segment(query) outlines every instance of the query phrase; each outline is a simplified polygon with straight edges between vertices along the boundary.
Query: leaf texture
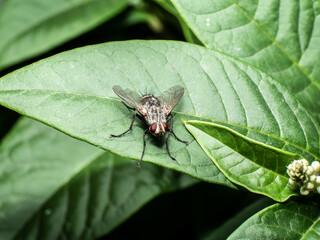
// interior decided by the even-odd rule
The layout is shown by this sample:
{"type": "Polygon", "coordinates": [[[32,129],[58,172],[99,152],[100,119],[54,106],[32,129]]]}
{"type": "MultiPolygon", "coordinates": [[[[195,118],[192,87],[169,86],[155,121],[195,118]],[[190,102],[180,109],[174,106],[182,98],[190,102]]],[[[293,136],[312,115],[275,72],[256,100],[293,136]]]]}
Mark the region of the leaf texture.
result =
{"type": "Polygon", "coordinates": [[[289,164],[295,159],[299,159],[299,155],[290,154],[268,146],[252,141],[225,127],[206,122],[196,121],[189,121],[185,123],[187,128],[192,134],[202,148],[228,179],[234,183],[242,186],[253,192],[265,195],[277,201],[285,201],[291,196],[298,195],[289,183],[289,178],[286,172],[289,164]]]}
{"type": "Polygon", "coordinates": [[[84,142],[69,137],[62,133],[31,119],[24,118],[19,121],[5,138],[0,146],[0,239],[4,240],[15,239],[88,239],[95,239],[109,232],[153,198],[162,193],[183,188],[195,183],[195,180],[185,175],[181,175],[172,171],[149,164],[144,164],[141,169],[137,169],[132,161],[104,151],[84,142]]]}
{"type": "Polygon", "coordinates": [[[261,211],[250,218],[245,222],[233,233],[229,236],[228,240],[239,239],[319,239],[320,235],[319,226],[319,218],[320,210],[318,205],[311,202],[307,203],[291,201],[291,202],[280,204],[276,204],[261,211]]]}
{"type": "Polygon", "coordinates": [[[320,22],[320,2],[313,0],[300,1],[274,0],[269,1],[233,0],[196,1],[190,0],[172,0],[177,9],[190,27],[205,46],[228,54],[249,63],[270,74],[287,88],[291,94],[295,95],[306,109],[320,122],[320,101],[318,101],[320,94],[320,40],[319,36],[320,22]]]}
{"type": "Polygon", "coordinates": [[[178,162],[173,162],[167,154],[164,139],[156,139],[149,135],[147,137],[147,146],[144,160],[183,172],[206,181],[231,185],[204,153],[186,130],[180,120],[203,120],[225,126],[255,141],[290,152],[298,154],[311,161],[319,158],[319,126],[299,102],[283,87],[266,74],[251,66],[222,54],[197,46],[180,42],[154,41],[129,41],[103,44],[72,50],[41,61],[14,72],[2,78],[0,84],[0,103],[23,114],[39,120],[68,134],[125,157],[136,159],[140,158],[143,146],[142,135],[146,126],[140,121],[136,121],[133,131],[120,138],[109,138],[109,134],[119,134],[128,129],[133,113],[124,106],[112,91],[112,86],[121,84],[122,88],[129,88],[137,92],[152,89],[156,97],[170,87],[179,84],[185,87],[185,94],[174,110],[174,130],[178,137],[191,143],[187,147],[173,138],[168,142],[171,152],[178,162]]]}
{"type": "Polygon", "coordinates": [[[59,0],[50,1],[36,0],[8,0],[1,5],[0,14],[0,70],[45,52],[93,28],[112,17],[125,8],[128,4],[128,0],[73,0],[69,1],[59,0]]]}

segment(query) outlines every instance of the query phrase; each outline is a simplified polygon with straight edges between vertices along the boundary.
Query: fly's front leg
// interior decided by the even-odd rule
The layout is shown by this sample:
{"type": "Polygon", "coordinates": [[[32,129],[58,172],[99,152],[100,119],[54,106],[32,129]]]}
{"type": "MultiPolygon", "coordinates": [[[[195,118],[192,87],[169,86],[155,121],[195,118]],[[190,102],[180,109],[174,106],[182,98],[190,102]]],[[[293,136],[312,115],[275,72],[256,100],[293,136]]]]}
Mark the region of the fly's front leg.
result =
{"type": "Polygon", "coordinates": [[[188,142],[180,139],[180,138],[176,136],[176,135],[173,131],[173,117],[171,113],[170,114],[169,116],[171,116],[170,127],[171,128],[167,131],[170,131],[174,136],[177,140],[187,145],[188,145],[188,142]]]}
{"type": "Polygon", "coordinates": [[[171,154],[169,148],[169,139],[171,135],[172,131],[169,131],[169,134],[166,141],[166,146],[168,154],[172,160],[176,162],[177,161],[171,154]]]}
{"type": "Polygon", "coordinates": [[[186,141],[182,140],[176,136],[176,135],[173,131],[172,129],[171,131],[172,133],[177,140],[187,145],[190,144],[186,141]]]}
{"type": "Polygon", "coordinates": [[[143,144],[144,144],[142,153],[141,157],[139,161],[136,165],[139,169],[141,165],[141,164],[144,154],[146,146],[146,141],[145,137],[148,132],[149,132],[149,128],[148,128],[144,131],[143,140],[143,144]]]}
{"type": "Polygon", "coordinates": [[[127,133],[128,132],[132,130],[133,124],[135,120],[135,117],[138,116],[137,113],[135,113],[132,118],[132,121],[130,126],[129,129],[122,133],[118,135],[109,134],[111,135],[109,136],[110,138],[115,137],[120,137],[127,133]]]}
{"type": "Polygon", "coordinates": [[[171,154],[169,148],[169,141],[171,134],[173,134],[177,140],[186,144],[188,144],[188,142],[182,140],[177,137],[173,131],[173,117],[171,113],[170,114],[169,116],[171,116],[170,123],[170,129],[168,130],[169,132],[169,134],[166,141],[166,146],[168,154],[173,161],[177,161],[176,160],[171,154]]]}

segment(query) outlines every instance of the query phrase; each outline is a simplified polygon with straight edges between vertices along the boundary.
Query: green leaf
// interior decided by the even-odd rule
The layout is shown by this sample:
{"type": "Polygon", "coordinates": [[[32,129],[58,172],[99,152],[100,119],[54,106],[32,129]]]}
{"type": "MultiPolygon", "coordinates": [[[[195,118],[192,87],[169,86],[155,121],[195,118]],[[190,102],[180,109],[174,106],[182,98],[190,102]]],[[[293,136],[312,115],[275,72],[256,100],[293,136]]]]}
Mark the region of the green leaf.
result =
{"type": "Polygon", "coordinates": [[[36,56],[49,50],[93,28],[117,14],[127,6],[129,0],[82,0],[78,1],[52,0],[33,0],[32,2],[23,0],[8,0],[1,6],[0,13],[0,70],[29,58],[36,56]]]}
{"type": "Polygon", "coordinates": [[[319,127],[295,98],[288,93],[284,88],[264,73],[244,63],[229,57],[201,47],[181,42],[153,41],[129,41],[109,43],[86,47],[59,54],[16,71],[0,79],[0,103],[23,114],[39,120],[68,134],[125,157],[135,159],[140,159],[143,147],[143,133],[146,127],[139,119],[134,126],[133,131],[120,138],[109,138],[109,134],[118,134],[127,130],[130,125],[133,113],[124,106],[112,90],[112,85],[120,85],[124,88],[129,88],[137,92],[152,90],[156,96],[174,85],[179,84],[185,86],[185,94],[174,110],[174,130],[177,136],[189,142],[188,146],[172,138],[169,142],[171,153],[179,162],[173,162],[167,154],[164,139],[157,139],[147,134],[147,144],[144,161],[151,162],[174,169],[206,181],[232,186],[229,182],[206,155],[185,128],[180,120],[203,120],[219,123],[249,138],[283,150],[299,154],[311,161],[319,157],[319,127]]]}
{"type": "Polygon", "coordinates": [[[0,239],[57,239],[64,236],[70,239],[94,239],[110,231],[135,212],[147,202],[159,194],[188,186],[196,181],[187,176],[178,174],[172,171],[149,164],[144,164],[141,169],[136,168],[132,161],[112,154],[70,137],[38,122],[25,118],[20,121],[6,137],[0,146],[0,239]]]}
{"type": "Polygon", "coordinates": [[[0,8],[1,10],[2,5],[8,0],[0,0],[0,8]]]}
{"type": "Polygon", "coordinates": [[[291,201],[291,202],[280,204],[276,204],[265,209],[254,215],[240,226],[227,240],[240,239],[282,239],[319,239],[320,237],[319,225],[320,211],[318,204],[312,202],[310,203],[306,203],[291,201]]]}
{"type": "Polygon", "coordinates": [[[320,12],[320,2],[311,0],[301,1],[269,0],[271,1],[230,0],[196,1],[192,0],[172,0],[177,9],[190,27],[205,46],[224,52],[254,65],[270,74],[287,88],[292,94],[296,95],[301,102],[316,118],[320,123],[320,101],[318,101],[320,94],[320,40],[319,36],[320,24],[319,18],[320,12]]]}
{"type": "Polygon", "coordinates": [[[242,186],[253,192],[265,195],[272,198],[277,201],[283,201],[296,194],[289,183],[289,178],[286,173],[287,167],[292,161],[299,158],[299,156],[287,153],[253,141],[225,127],[210,123],[198,121],[189,121],[185,123],[187,128],[192,134],[202,148],[215,164],[224,174],[228,179],[234,183],[242,186]]]}
{"type": "Polygon", "coordinates": [[[185,38],[188,42],[200,45],[202,45],[202,44],[197,38],[184,21],[177,11],[173,5],[170,0],[154,0],[154,1],[167,11],[176,17],[179,22],[180,25],[185,38]]]}

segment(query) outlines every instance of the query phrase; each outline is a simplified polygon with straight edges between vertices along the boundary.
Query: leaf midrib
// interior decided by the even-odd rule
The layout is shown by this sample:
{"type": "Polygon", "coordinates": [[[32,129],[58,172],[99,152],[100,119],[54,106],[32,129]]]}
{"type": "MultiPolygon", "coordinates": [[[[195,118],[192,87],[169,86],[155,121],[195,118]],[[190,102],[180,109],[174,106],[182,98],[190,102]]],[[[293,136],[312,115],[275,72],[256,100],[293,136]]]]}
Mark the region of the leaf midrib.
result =
{"type": "MultiPolygon", "coordinates": [[[[217,165],[216,165],[218,168],[231,182],[246,188],[255,193],[261,194],[265,194],[271,198],[277,201],[284,201],[290,197],[292,195],[283,195],[283,191],[287,190],[287,187],[289,183],[288,181],[286,185],[280,192],[279,190],[279,198],[270,194],[269,195],[270,191],[263,192],[261,188],[253,188],[237,180],[239,179],[229,178],[230,174],[227,174],[226,170],[223,167],[222,169],[218,163],[217,165]],[[282,197],[284,196],[285,198],[282,197]]],[[[275,172],[273,171],[275,170],[268,169],[263,166],[262,166],[255,162],[251,162],[257,166],[261,166],[263,169],[267,169],[267,171],[270,171],[278,175],[274,178],[280,177],[286,181],[287,177],[275,172]]],[[[202,149],[206,152],[207,156],[212,156],[210,153],[210,149],[209,149],[203,145],[197,140],[202,149]]],[[[239,153],[236,153],[240,155],[245,159],[247,159],[248,158],[239,153]]],[[[200,131],[207,135],[209,135],[207,133],[197,128],[200,131]]],[[[209,157],[213,163],[215,161],[211,159],[211,157],[209,157]]],[[[274,183],[270,183],[267,185],[269,185],[274,183]]],[[[226,145],[222,143],[222,144],[226,146],[226,145]]],[[[195,126],[190,125],[193,127],[195,126]]],[[[193,136],[196,138],[194,135],[193,136]]]]}
{"type": "Polygon", "coordinates": [[[320,218],[319,216],[317,219],[317,220],[310,219],[315,223],[312,224],[305,233],[304,235],[303,233],[301,240],[303,239],[307,239],[306,238],[309,232],[313,231],[312,230],[314,231],[313,227],[319,222],[320,218]]]}
{"type": "MultiPolygon", "coordinates": [[[[244,159],[248,159],[254,164],[262,168],[267,170],[268,171],[273,172],[276,176],[280,176],[285,178],[285,179],[289,178],[285,175],[287,174],[282,174],[278,172],[277,172],[273,169],[269,169],[264,166],[242,154],[236,151],[236,149],[232,148],[219,140],[211,135],[205,132],[197,127],[196,127],[191,124],[190,125],[196,128],[200,131],[209,136],[216,139],[216,140],[220,142],[225,146],[231,149],[232,149],[232,151],[239,155],[243,158],[241,161],[244,159]]],[[[254,172],[250,172],[242,175],[241,176],[249,174],[251,174],[254,172]]],[[[239,135],[241,134],[237,134],[234,130],[230,130],[235,134],[239,135]]],[[[221,169],[219,170],[225,172],[223,171],[225,170],[221,169]]],[[[197,140],[197,142],[198,142],[200,143],[201,142],[197,140]]],[[[230,168],[237,166],[235,165],[230,168]]],[[[209,153],[206,154],[209,156],[209,153]]],[[[226,156],[227,157],[230,155],[226,156]]],[[[270,182],[269,185],[271,184],[270,182]]],[[[238,162],[237,164],[239,164],[238,162]]]]}
{"type": "MultiPolygon", "coordinates": [[[[305,148],[289,141],[285,139],[280,136],[277,136],[263,131],[259,131],[250,127],[228,122],[223,122],[215,120],[210,118],[192,114],[190,113],[181,112],[175,111],[174,110],[171,112],[178,114],[196,118],[205,121],[207,121],[219,124],[224,126],[228,128],[229,127],[224,124],[228,124],[232,126],[241,128],[246,129],[249,131],[256,132],[272,138],[280,140],[286,144],[302,150],[303,151],[308,153],[316,158],[320,158],[318,154],[311,152],[305,148]]],[[[16,89],[14,90],[0,90],[0,94],[4,92],[28,92],[28,91],[32,92],[36,91],[48,93],[53,91],[53,94],[66,94],[79,96],[84,97],[88,97],[102,99],[106,99],[110,101],[114,101],[121,102],[121,100],[119,99],[106,96],[92,95],[83,93],[79,93],[62,91],[54,90],[32,89],[16,89]]],[[[15,108],[10,107],[5,104],[1,104],[11,109],[15,110],[15,108]]],[[[25,111],[19,111],[23,113],[25,111]]],[[[46,123],[48,122],[44,121],[42,122],[46,123]]]]}

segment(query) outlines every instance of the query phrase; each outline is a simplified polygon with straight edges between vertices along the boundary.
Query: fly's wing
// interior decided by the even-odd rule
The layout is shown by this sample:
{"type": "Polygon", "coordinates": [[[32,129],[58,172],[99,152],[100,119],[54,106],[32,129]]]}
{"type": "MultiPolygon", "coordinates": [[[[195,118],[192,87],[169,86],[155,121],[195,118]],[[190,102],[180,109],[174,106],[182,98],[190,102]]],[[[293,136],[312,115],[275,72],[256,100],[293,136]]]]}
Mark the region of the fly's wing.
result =
{"type": "Polygon", "coordinates": [[[142,115],[145,115],[141,104],[141,96],[135,92],[129,89],[127,89],[123,90],[120,86],[116,85],[111,89],[123,100],[123,101],[127,103],[131,106],[138,110],[142,115]]]}
{"type": "Polygon", "coordinates": [[[182,86],[178,85],[172,87],[166,91],[162,93],[162,95],[158,97],[159,101],[163,104],[165,105],[166,111],[166,115],[169,115],[172,110],[180,100],[182,97],[184,93],[184,89],[182,86]]]}

